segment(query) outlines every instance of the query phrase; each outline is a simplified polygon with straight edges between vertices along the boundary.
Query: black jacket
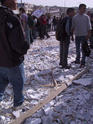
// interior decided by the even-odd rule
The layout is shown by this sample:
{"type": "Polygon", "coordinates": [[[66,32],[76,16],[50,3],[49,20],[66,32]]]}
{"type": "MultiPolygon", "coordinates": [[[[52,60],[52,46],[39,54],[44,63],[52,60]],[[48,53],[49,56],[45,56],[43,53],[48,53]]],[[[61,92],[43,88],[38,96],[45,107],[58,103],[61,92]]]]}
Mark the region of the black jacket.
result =
{"type": "Polygon", "coordinates": [[[20,21],[14,13],[9,9],[5,7],[0,7],[0,67],[13,67],[18,65],[22,63],[24,59],[24,54],[26,54],[29,47],[29,45],[27,41],[25,41],[25,37],[24,34],[20,21]]]}

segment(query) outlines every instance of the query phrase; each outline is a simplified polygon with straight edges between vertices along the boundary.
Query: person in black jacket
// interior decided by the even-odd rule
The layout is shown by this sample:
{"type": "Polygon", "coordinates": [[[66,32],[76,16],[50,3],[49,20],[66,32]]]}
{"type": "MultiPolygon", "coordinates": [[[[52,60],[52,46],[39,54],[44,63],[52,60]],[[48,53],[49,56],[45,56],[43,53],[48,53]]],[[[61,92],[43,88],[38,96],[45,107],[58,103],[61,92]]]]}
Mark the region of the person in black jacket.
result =
{"type": "Polygon", "coordinates": [[[60,61],[59,65],[63,66],[62,67],[62,68],[67,69],[71,68],[70,67],[68,64],[67,57],[68,59],[68,53],[70,41],[70,36],[73,36],[71,32],[72,22],[72,17],[73,17],[75,13],[74,8],[68,8],[67,11],[67,15],[69,16],[64,17],[62,20],[62,25],[61,29],[62,35],[61,33],[62,37],[60,41],[60,61]]]}
{"type": "Polygon", "coordinates": [[[23,91],[24,79],[24,70],[23,66],[24,54],[26,54],[28,49],[29,49],[29,44],[25,39],[25,34],[22,28],[21,23],[17,16],[14,14],[12,10],[16,9],[16,0],[0,0],[2,6],[0,6],[0,58],[1,56],[0,63],[0,101],[4,100],[3,99],[4,92],[6,87],[9,83],[11,83],[13,87],[14,97],[14,107],[21,106],[24,101],[23,91]]]}

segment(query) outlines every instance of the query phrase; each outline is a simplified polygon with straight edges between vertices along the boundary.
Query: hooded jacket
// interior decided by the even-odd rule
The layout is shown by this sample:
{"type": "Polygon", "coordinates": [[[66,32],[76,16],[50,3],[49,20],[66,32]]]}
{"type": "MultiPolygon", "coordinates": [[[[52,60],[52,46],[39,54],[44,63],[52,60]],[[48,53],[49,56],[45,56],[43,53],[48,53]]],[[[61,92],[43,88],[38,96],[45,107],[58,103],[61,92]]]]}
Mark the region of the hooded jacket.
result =
{"type": "Polygon", "coordinates": [[[1,57],[0,62],[0,67],[10,67],[8,68],[20,65],[23,62],[24,58],[24,54],[26,54],[29,47],[29,45],[27,41],[25,41],[25,37],[24,34],[20,21],[13,12],[9,9],[5,7],[0,7],[0,59],[1,57]]]}

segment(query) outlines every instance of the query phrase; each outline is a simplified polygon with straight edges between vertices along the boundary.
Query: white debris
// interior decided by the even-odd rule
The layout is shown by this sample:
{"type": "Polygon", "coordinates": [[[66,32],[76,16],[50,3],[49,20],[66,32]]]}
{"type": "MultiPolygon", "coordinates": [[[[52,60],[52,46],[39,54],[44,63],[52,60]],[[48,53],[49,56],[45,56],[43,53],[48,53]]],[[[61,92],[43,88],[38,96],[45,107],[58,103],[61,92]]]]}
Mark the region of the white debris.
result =
{"type": "Polygon", "coordinates": [[[33,118],[29,124],[41,124],[41,119],[39,118],[34,118],[34,120],[33,118]]]}
{"type": "Polygon", "coordinates": [[[46,115],[50,113],[49,112],[51,109],[51,104],[50,103],[46,105],[45,104],[44,111],[46,115]]]}
{"type": "Polygon", "coordinates": [[[8,88],[7,88],[5,92],[9,95],[13,94],[13,90],[8,88]]]}
{"type": "Polygon", "coordinates": [[[5,124],[5,117],[4,116],[0,116],[0,124],[5,124]]]}
{"type": "Polygon", "coordinates": [[[13,111],[13,113],[11,113],[15,116],[13,117],[19,118],[22,111],[23,110],[19,110],[17,111],[13,111]]]}
{"type": "Polygon", "coordinates": [[[62,74],[57,80],[59,81],[63,81],[65,78],[62,74]]]}
{"type": "MultiPolygon", "coordinates": [[[[27,102],[26,106],[27,110],[31,110],[32,106],[33,106],[38,103],[42,100],[44,100],[46,96],[47,96],[50,90],[50,87],[46,87],[46,85],[53,83],[53,78],[59,83],[66,82],[68,86],[70,85],[72,86],[68,87],[65,91],[61,93],[54,99],[48,104],[44,107],[42,108],[30,118],[26,120],[26,124],[55,124],[66,124],[70,123],[74,124],[86,124],[86,122],[90,124],[92,124],[93,122],[92,117],[93,119],[93,106],[92,108],[93,102],[93,88],[91,87],[92,83],[93,71],[93,60],[90,58],[87,60],[91,68],[89,72],[83,76],[82,75],[82,80],[79,80],[78,84],[82,83],[81,84],[81,85],[71,85],[70,79],[72,79],[75,74],[79,73],[82,69],[78,67],[81,65],[77,65],[71,62],[75,61],[76,53],[75,48],[75,44],[73,41],[70,45],[70,48],[68,60],[68,63],[71,64],[71,69],[64,69],[60,68],[59,63],[59,43],[60,42],[56,41],[55,36],[51,36],[51,38],[42,41],[38,39],[32,44],[31,45],[27,55],[25,57],[24,68],[25,66],[26,82],[24,88],[24,93],[25,99],[27,102]],[[43,83],[45,86],[42,87],[43,83]],[[52,78],[52,74],[53,72],[53,76],[52,78]],[[90,87],[87,86],[90,85],[90,87]]],[[[21,112],[17,111],[13,112],[11,108],[13,104],[13,93],[11,93],[11,86],[9,86],[5,93],[5,98],[3,99],[5,100],[0,103],[0,115],[4,115],[5,117],[4,122],[5,120],[6,124],[14,119],[12,115],[13,115],[13,113],[15,118],[19,117],[21,112]]]]}
{"type": "Polygon", "coordinates": [[[66,79],[67,78],[71,79],[69,80],[73,79],[74,75],[66,75],[66,79]]]}

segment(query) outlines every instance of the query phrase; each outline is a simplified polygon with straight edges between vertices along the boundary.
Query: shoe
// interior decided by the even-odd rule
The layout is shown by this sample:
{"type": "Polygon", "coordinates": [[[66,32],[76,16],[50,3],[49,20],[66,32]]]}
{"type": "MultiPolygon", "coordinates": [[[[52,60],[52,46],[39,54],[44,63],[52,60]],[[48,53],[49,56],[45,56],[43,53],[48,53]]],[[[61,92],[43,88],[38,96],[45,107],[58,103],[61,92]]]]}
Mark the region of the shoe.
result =
{"type": "Polygon", "coordinates": [[[28,108],[29,102],[25,101],[18,106],[14,106],[12,107],[13,111],[22,110],[22,112],[26,112],[24,111],[28,110],[28,108]]]}
{"type": "Polygon", "coordinates": [[[23,102],[20,102],[20,103],[16,105],[14,103],[13,110],[20,110],[18,109],[23,108],[23,102]]]}
{"type": "Polygon", "coordinates": [[[62,66],[62,63],[60,61],[59,65],[62,66]]]}
{"type": "Polygon", "coordinates": [[[2,96],[1,98],[0,96],[0,103],[3,99],[2,96]]]}
{"type": "Polygon", "coordinates": [[[75,64],[80,64],[80,61],[75,61],[75,64]]]}
{"type": "Polygon", "coordinates": [[[16,104],[14,102],[14,108],[18,107],[22,105],[24,101],[21,102],[16,104]]]}
{"type": "Polygon", "coordinates": [[[72,67],[70,66],[66,65],[68,66],[62,66],[62,69],[70,69],[72,67]]]}
{"type": "Polygon", "coordinates": [[[85,64],[81,64],[80,67],[80,68],[84,68],[85,66],[85,64]]]}
{"type": "Polygon", "coordinates": [[[1,95],[0,98],[0,103],[4,98],[4,96],[1,95]]]}
{"type": "Polygon", "coordinates": [[[93,45],[90,45],[90,48],[93,49],[93,45]]]}
{"type": "Polygon", "coordinates": [[[43,40],[45,38],[40,38],[40,40],[43,40]]]}
{"type": "Polygon", "coordinates": [[[47,39],[51,37],[49,36],[47,36],[47,39]]]}

